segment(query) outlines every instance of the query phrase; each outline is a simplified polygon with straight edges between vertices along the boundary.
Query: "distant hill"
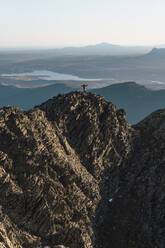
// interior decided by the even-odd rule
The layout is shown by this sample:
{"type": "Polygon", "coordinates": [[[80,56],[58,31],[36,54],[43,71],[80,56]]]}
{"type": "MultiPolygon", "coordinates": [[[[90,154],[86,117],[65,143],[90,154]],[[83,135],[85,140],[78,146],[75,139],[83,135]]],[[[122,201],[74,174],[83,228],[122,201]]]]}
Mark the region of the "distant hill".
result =
{"type": "Polygon", "coordinates": [[[2,94],[0,93],[0,107],[2,107],[8,105],[17,106],[23,110],[27,110],[45,101],[50,98],[59,94],[70,92],[74,89],[63,84],[55,84],[53,85],[38,88],[34,88],[28,89],[18,88],[10,86],[0,86],[0,91],[1,93],[1,89],[3,89],[3,93],[2,94]]]}
{"type": "Polygon", "coordinates": [[[158,58],[159,59],[163,58],[164,60],[165,56],[165,48],[154,48],[146,55],[144,56],[147,57],[151,58],[152,56],[153,59],[158,58]]]}
{"type": "Polygon", "coordinates": [[[97,94],[104,96],[107,101],[111,101],[112,103],[116,104],[117,108],[124,108],[126,111],[127,115],[127,119],[129,123],[134,124],[140,121],[146,117],[149,114],[158,109],[163,108],[165,107],[165,90],[154,91],[147,89],[143,86],[139,85],[134,82],[127,82],[125,83],[117,84],[102,88],[91,90],[97,94]]]}
{"type": "Polygon", "coordinates": [[[77,47],[66,47],[54,50],[57,54],[70,55],[124,55],[137,54],[141,54],[149,52],[151,49],[151,47],[147,46],[124,46],[107,43],[103,43],[105,42],[94,45],[92,45],[77,47]]]}
{"type": "Polygon", "coordinates": [[[8,98],[9,98],[13,95],[20,93],[23,91],[24,91],[24,89],[18,88],[14,86],[5,86],[0,84],[0,103],[1,103],[3,99],[8,98]]]}

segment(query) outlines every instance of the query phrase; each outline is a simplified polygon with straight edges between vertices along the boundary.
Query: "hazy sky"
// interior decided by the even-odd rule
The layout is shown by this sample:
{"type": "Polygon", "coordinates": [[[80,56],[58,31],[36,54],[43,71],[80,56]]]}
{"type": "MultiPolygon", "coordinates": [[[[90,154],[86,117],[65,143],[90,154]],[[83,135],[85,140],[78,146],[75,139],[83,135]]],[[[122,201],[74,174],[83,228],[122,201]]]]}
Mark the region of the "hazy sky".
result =
{"type": "Polygon", "coordinates": [[[57,46],[94,44],[102,42],[107,42],[115,44],[130,45],[146,45],[165,44],[165,0],[0,0],[0,46],[57,46]]]}

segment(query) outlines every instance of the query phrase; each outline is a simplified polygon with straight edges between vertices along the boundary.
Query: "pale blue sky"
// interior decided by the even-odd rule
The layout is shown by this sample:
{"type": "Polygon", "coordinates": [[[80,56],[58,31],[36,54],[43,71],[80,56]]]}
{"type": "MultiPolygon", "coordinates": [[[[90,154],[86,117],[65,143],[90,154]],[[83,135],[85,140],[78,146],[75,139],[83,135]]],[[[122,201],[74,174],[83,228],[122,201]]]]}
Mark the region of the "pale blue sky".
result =
{"type": "Polygon", "coordinates": [[[115,44],[128,45],[148,45],[165,44],[165,0],[0,0],[0,46],[55,46],[78,45],[94,44],[102,42],[107,42],[115,44]]]}

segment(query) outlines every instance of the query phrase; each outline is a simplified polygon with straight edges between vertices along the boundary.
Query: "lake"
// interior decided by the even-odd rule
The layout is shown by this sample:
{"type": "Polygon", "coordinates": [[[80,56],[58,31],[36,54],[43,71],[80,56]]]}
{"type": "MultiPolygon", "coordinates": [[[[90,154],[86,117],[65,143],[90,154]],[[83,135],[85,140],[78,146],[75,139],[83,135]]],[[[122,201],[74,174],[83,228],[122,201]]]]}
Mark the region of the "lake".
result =
{"type": "Polygon", "coordinates": [[[79,87],[81,86],[83,82],[87,82],[88,86],[89,89],[96,88],[101,88],[109,85],[113,82],[114,84],[114,79],[100,79],[96,78],[92,79],[86,78],[82,78],[75,75],[59,73],[46,70],[37,70],[39,71],[35,71],[26,73],[19,73],[5,74],[1,74],[0,77],[5,80],[9,80],[11,81],[7,83],[11,85],[16,85],[16,80],[17,82],[17,86],[19,85],[22,87],[38,87],[45,86],[56,83],[57,83],[53,81],[58,81],[59,84],[60,83],[64,83],[69,86],[72,87],[79,87]],[[43,82],[38,80],[44,80],[43,82]]]}
{"type": "Polygon", "coordinates": [[[98,81],[102,79],[94,79],[82,78],[74,75],[68,74],[59,73],[46,70],[38,70],[40,71],[36,71],[25,73],[21,73],[5,74],[1,74],[1,76],[6,77],[19,77],[30,78],[30,77],[38,79],[47,80],[68,80],[85,81],[98,81]]]}
{"type": "Polygon", "coordinates": [[[64,83],[71,87],[80,87],[83,82],[87,82],[88,86],[89,89],[106,87],[106,86],[117,83],[122,83],[128,81],[134,81],[138,84],[145,86],[147,88],[154,90],[158,90],[165,89],[165,82],[156,81],[150,80],[119,80],[110,78],[110,79],[82,78],[78,76],[69,74],[59,73],[46,70],[36,70],[36,71],[25,73],[2,74],[0,76],[2,78],[7,80],[7,79],[11,80],[10,85],[16,85],[16,81],[17,81],[17,85],[21,85],[23,87],[40,87],[56,83],[58,82],[52,82],[55,81],[59,81],[58,83],[64,83]],[[38,81],[40,80],[44,80],[48,82],[46,82],[38,81]],[[68,82],[71,81],[73,82],[68,82]]]}

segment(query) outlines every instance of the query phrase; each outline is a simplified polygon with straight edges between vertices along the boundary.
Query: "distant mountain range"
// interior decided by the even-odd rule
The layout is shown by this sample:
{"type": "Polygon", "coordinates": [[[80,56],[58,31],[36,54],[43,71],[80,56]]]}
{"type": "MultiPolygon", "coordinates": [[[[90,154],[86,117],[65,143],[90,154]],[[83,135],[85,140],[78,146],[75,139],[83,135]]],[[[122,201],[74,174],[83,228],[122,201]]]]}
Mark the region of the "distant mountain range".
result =
{"type": "MultiPolygon", "coordinates": [[[[124,108],[127,113],[127,119],[129,123],[133,124],[138,122],[152,112],[158,109],[165,107],[165,90],[154,91],[147,89],[143,86],[139,85],[134,82],[124,82],[126,83],[121,83],[98,89],[89,90],[92,92],[104,96],[107,101],[111,101],[112,103],[116,104],[117,108],[124,108]]],[[[50,98],[59,94],[66,93],[74,90],[70,87],[63,84],[54,84],[54,85],[43,87],[31,89],[26,89],[18,88],[10,86],[4,86],[0,85],[0,107],[7,105],[12,105],[17,106],[23,110],[27,110],[35,106],[40,104],[50,98]]]]}
{"type": "Polygon", "coordinates": [[[60,73],[67,74],[75,75],[84,78],[92,78],[111,79],[128,81],[147,80],[160,81],[165,82],[165,48],[154,48],[149,52],[143,55],[131,56],[108,56],[108,53],[106,54],[100,52],[100,55],[88,55],[74,56],[69,55],[61,56],[56,54],[54,50],[52,52],[50,58],[48,55],[44,58],[28,60],[19,62],[13,63],[6,65],[0,65],[0,73],[12,73],[31,72],[37,70],[47,70],[60,73]]]}
{"type": "MultiPolygon", "coordinates": [[[[40,58],[44,56],[59,55],[106,55],[104,54],[111,55],[117,55],[138,54],[142,54],[150,51],[153,47],[154,46],[130,46],[118,45],[105,42],[101,43],[92,45],[80,46],[68,46],[61,48],[46,47],[40,48],[29,48],[31,47],[25,48],[6,48],[1,48],[0,46],[0,53],[5,52],[3,53],[8,52],[12,54],[12,56],[19,52],[20,56],[21,60],[22,58],[22,53],[26,59],[29,59],[29,56],[32,56],[34,58],[40,58]]],[[[162,45],[161,47],[165,47],[165,46],[162,45]]]]}

